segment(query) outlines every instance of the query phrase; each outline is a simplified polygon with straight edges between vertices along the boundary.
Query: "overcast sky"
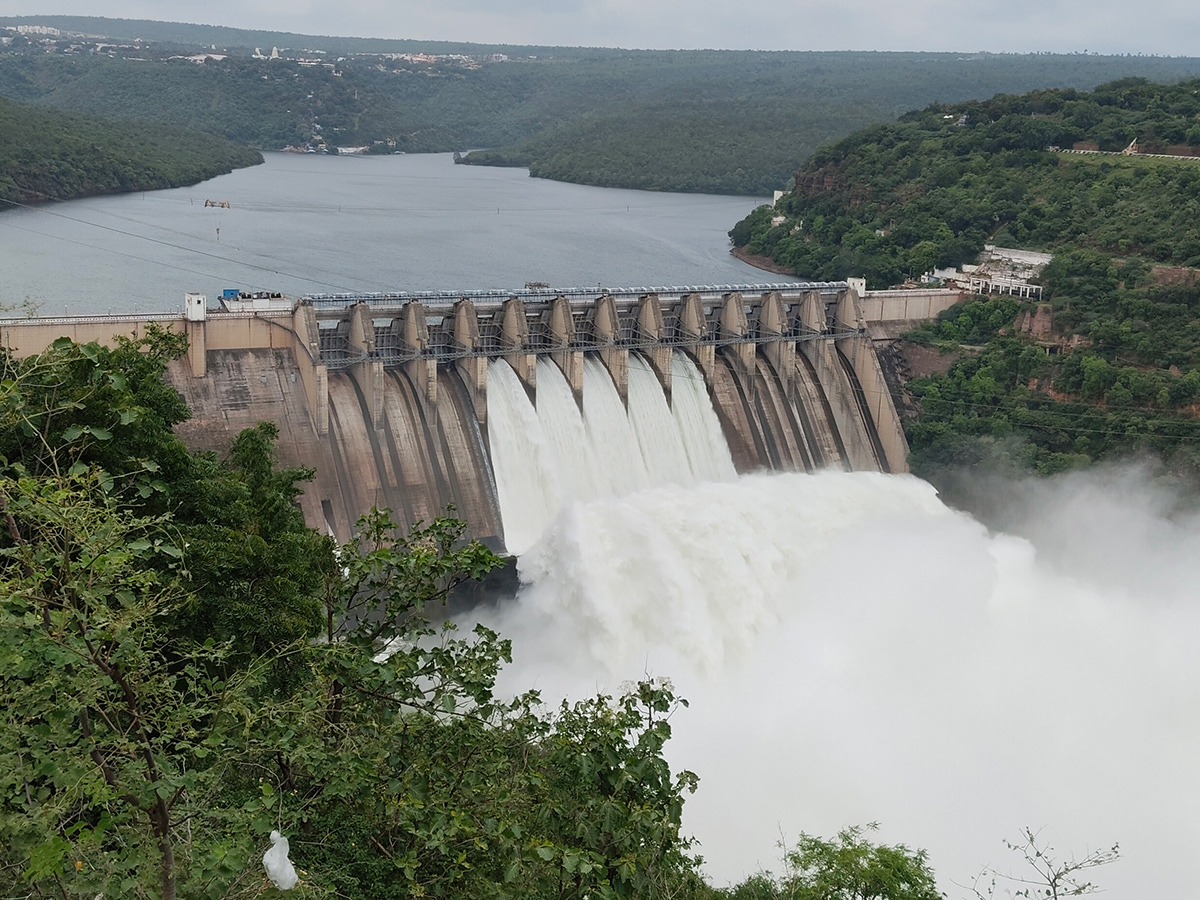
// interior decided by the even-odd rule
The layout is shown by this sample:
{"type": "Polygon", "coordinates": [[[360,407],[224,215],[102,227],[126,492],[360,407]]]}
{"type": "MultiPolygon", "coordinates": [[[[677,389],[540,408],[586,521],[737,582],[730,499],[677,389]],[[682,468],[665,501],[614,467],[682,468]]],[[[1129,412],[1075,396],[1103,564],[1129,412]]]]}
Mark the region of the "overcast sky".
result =
{"type": "Polygon", "coordinates": [[[0,15],[71,14],[153,19],[301,33],[506,43],[671,48],[943,50],[1044,51],[1200,55],[1200,2],[1196,0],[845,0],[491,0],[43,0],[0,0],[0,15]]]}

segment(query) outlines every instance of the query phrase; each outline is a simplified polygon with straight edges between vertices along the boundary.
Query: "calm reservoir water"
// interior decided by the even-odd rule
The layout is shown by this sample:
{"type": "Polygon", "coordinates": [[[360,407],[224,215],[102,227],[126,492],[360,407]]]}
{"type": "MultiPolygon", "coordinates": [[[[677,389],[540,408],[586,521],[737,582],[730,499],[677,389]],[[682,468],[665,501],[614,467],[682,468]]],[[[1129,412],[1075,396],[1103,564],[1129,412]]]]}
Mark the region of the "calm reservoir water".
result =
{"type": "Polygon", "coordinates": [[[0,213],[0,304],[19,304],[28,297],[45,314],[177,310],[187,290],[215,295],[224,287],[280,291],[295,295],[316,292],[517,288],[532,280],[558,287],[736,283],[786,280],[746,265],[729,254],[728,228],[764,200],[757,198],[658,193],[586,187],[530,178],[526,170],[455,166],[449,155],[342,157],[270,153],[262,164],[186,188],[79,200],[0,213]],[[230,201],[229,209],[205,208],[205,199],[230,201]]]}

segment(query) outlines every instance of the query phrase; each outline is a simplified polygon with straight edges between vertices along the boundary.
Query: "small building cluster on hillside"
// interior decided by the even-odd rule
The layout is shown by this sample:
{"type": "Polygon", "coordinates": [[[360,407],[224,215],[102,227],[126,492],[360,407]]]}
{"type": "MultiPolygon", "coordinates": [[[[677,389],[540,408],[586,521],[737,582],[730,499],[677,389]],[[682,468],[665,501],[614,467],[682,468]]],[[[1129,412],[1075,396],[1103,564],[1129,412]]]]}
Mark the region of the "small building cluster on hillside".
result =
{"type": "Polygon", "coordinates": [[[179,54],[177,44],[168,42],[161,45],[138,38],[116,40],[98,35],[90,35],[38,24],[0,25],[0,45],[11,45],[16,37],[37,44],[48,53],[61,53],[65,55],[94,54],[120,55],[124,59],[184,59],[200,64],[212,61],[219,62],[231,57],[267,61],[283,60],[309,67],[324,67],[331,70],[333,75],[340,76],[343,63],[361,63],[387,73],[419,71],[429,75],[443,69],[478,69],[487,64],[509,62],[509,56],[500,52],[478,54],[406,52],[357,52],[331,59],[325,49],[273,47],[266,52],[258,46],[249,54],[245,48],[199,45],[193,53],[179,54]]]}
{"type": "Polygon", "coordinates": [[[28,25],[20,24],[18,25],[4,26],[6,30],[22,35],[33,35],[59,37],[60,33],[59,29],[47,26],[37,25],[28,25]]]}
{"type": "Polygon", "coordinates": [[[0,25],[0,45],[12,45],[15,38],[20,38],[39,47],[49,53],[60,53],[64,55],[103,54],[114,57],[120,54],[123,59],[145,59],[147,47],[140,39],[113,41],[100,36],[62,30],[49,26],[33,24],[0,25]]]}
{"type": "Polygon", "coordinates": [[[1107,155],[1183,158],[1200,158],[1200,145],[1190,144],[1167,144],[1143,141],[1136,138],[1122,151],[1103,151],[1096,141],[1079,141],[1074,143],[1069,150],[1055,146],[1049,148],[1052,152],[1107,155]]]}
{"type": "Polygon", "coordinates": [[[990,244],[985,246],[977,264],[965,264],[959,269],[935,269],[930,275],[934,279],[960,286],[976,294],[999,294],[1040,301],[1043,287],[1031,283],[1052,259],[1053,254],[999,247],[990,244]]]}

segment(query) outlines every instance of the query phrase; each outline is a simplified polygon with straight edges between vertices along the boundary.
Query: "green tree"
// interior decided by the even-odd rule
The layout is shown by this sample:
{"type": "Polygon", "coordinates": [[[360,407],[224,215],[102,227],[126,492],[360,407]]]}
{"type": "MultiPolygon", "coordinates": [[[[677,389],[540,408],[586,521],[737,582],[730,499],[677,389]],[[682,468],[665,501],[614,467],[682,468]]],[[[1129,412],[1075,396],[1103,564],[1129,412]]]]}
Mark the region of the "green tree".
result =
{"type": "Polygon", "coordinates": [[[141,338],[120,337],[113,349],[94,343],[80,345],[62,337],[43,353],[22,360],[0,349],[0,381],[4,383],[3,410],[5,428],[0,431],[0,466],[17,465],[34,477],[95,466],[113,481],[113,490],[124,491],[146,511],[160,512],[169,507],[167,480],[186,479],[185,470],[190,467],[190,454],[170,429],[191,415],[178,392],[162,381],[168,364],[186,350],[186,338],[151,326],[141,338]]]}
{"type": "Polygon", "coordinates": [[[833,839],[825,839],[802,833],[794,847],[783,846],[784,873],[779,879],[766,872],[757,873],[724,893],[728,900],[942,900],[924,850],[914,851],[901,844],[891,846],[874,843],[864,837],[865,832],[874,831],[878,826],[873,823],[866,826],[854,826],[844,829],[833,839]]]}
{"type": "Polygon", "coordinates": [[[183,552],[171,543],[160,519],[137,516],[122,507],[97,469],[63,476],[0,478],[0,497],[9,543],[0,552],[0,693],[5,711],[0,750],[0,878],[19,893],[3,892],[6,898],[51,892],[61,897],[176,897],[181,885],[185,896],[199,895],[203,885],[229,883],[245,870],[255,851],[240,814],[216,799],[236,772],[236,762],[257,739],[263,710],[253,700],[263,673],[261,664],[225,672],[225,647],[213,644],[170,640],[169,625],[184,599],[178,583],[160,575],[163,558],[178,562],[183,552]]]}
{"type": "Polygon", "coordinates": [[[61,339],[40,355],[20,359],[0,353],[0,379],[8,387],[3,398],[8,425],[0,431],[0,470],[40,477],[93,470],[130,509],[152,516],[171,513],[172,543],[187,550],[186,564],[170,574],[186,583],[188,599],[171,625],[178,631],[231,642],[233,652],[249,655],[304,637],[319,625],[324,580],[333,562],[333,543],[306,527],[295,500],[312,470],[275,468],[274,459],[275,426],[264,422],[236,438],[227,462],[212,454],[191,454],[172,429],[191,415],[178,392],[163,379],[169,364],[186,350],[185,337],[152,326],[142,338],[120,337],[113,348],[61,339]]]}
{"type": "Polygon", "coordinates": [[[875,830],[877,826],[872,824],[865,827],[853,826],[842,830],[832,841],[802,833],[795,847],[785,852],[788,872],[783,884],[783,895],[803,900],[941,900],[925,850],[914,851],[902,844],[890,845],[875,844],[863,837],[865,832],[875,830]]]}
{"type": "MultiPolygon", "coordinates": [[[[294,580],[295,554],[270,547],[306,546],[294,512],[295,473],[272,466],[270,428],[251,429],[239,439],[228,470],[206,455],[143,498],[145,458],[124,459],[115,447],[142,448],[120,411],[137,410],[118,357],[66,344],[31,360],[12,361],[0,386],[0,430],[28,439],[0,468],[0,882],[1,897],[253,897],[269,890],[258,859],[273,827],[290,834],[304,893],[332,891],[373,900],[415,896],[621,898],[701,889],[680,828],[683,798],[695,785],[695,775],[671,772],[661,755],[677,700],[667,684],[645,682],[619,698],[602,696],[547,712],[534,692],[506,700],[495,695],[496,673],[510,657],[510,644],[485,628],[466,636],[431,626],[427,613],[463,578],[478,577],[499,561],[482,545],[462,542],[464,524],[443,518],[400,535],[383,511],[365,517],[352,542],[319,568],[316,590],[325,615],[290,617],[291,588],[266,588],[226,634],[211,635],[194,618],[199,604],[221,605],[221,578],[197,579],[191,567],[219,566],[220,530],[198,547],[176,512],[153,510],[164,494],[193,512],[217,498],[233,498],[226,544],[254,537],[265,543],[258,580],[294,580]],[[255,643],[248,635],[259,623],[291,620],[295,631],[255,643]],[[222,472],[208,494],[193,483],[197,472],[222,472]]],[[[240,575],[223,581],[237,603],[240,575]]],[[[226,572],[243,573],[239,557],[226,572]]]]}
{"type": "MultiPolygon", "coordinates": [[[[186,493],[181,491],[172,521],[187,552],[185,573],[190,595],[175,625],[178,633],[228,642],[237,659],[247,661],[320,631],[326,580],[332,576],[336,562],[334,540],[307,527],[296,500],[313,471],[305,468],[278,468],[275,464],[274,444],[278,428],[265,422],[243,431],[234,441],[226,464],[211,454],[192,455],[186,493]]],[[[299,674],[291,670],[299,664],[294,656],[286,655],[276,660],[275,677],[287,680],[299,674]]]]}
{"type": "Polygon", "coordinates": [[[195,476],[189,456],[170,431],[188,412],[160,378],[166,361],[183,346],[167,334],[154,334],[144,342],[122,341],[114,350],[60,341],[48,352],[21,361],[6,355],[0,389],[0,518],[0,690],[6,723],[0,734],[0,864],[7,897],[50,892],[65,897],[196,896],[244,883],[256,848],[246,814],[219,800],[260,736],[271,736],[260,717],[276,707],[264,682],[271,656],[233,665],[228,643],[183,634],[177,624],[192,598],[186,546],[170,513],[158,511],[195,476]]]}

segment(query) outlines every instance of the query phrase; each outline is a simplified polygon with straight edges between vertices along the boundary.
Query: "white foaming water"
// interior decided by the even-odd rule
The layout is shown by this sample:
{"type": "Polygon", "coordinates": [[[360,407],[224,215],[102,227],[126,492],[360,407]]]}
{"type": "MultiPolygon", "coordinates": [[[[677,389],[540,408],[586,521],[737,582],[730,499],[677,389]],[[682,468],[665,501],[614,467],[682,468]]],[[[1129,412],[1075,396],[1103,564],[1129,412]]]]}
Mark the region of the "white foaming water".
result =
{"type": "MultiPolygon", "coordinates": [[[[537,417],[548,443],[560,490],[560,504],[582,500],[589,500],[612,495],[609,481],[601,463],[594,456],[580,409],[566,380],[553,360],[543,355],[537,359],[537,417]]],[[[547,522],[543,519],[541,523],[544,528],[547,522]]]]}
{"type": "Polygon", "coordinates": [[[650,484],[689,483],[693,480],[691,468],[676,420],[672,415],[658,377],[644,358],[636,354],[629,354],[628,417],[636,437],[638,446],[646,465],[650,484]]]}
{"type": "Polygon", "coordinates": [[[562,505],[557,467],[537,415],[518,377],[509,364],[502,359],[488,362],[487,378],[488,382],[487,399],[489,444],[507,545],[516,552],[531,545],[542,533],[548,520],[552,519],[562,505]]]}
{"type": "Polygon", "coordinates": [[[562,509],[574,503],[621,496],[659,484],[734,477],[729,452],[699,374],[689,360],[675,362],[676,371],[684,373],[674,415],[668,405],[659,380],[645,360],[632,353],[629,359],[629,408],[627,412],[605,367],[597,358],[585,357],[582,414],[559,367],[547,356],[537,359],[536,409],[512,368],[501,359],[488,362],[488,431],[507,548],[518,555],[533,545],[562,509]]]}
{"type": "Polygon", "coordinates": [[[702,786],[685,808],[685,826],[699,838],[714,882],[738,881],[761,866],[778,868],[776,842],[804,832],[828,835],[849,824],[880,821],[882,839],[926,848],[947,894],[956,899],[983,865],[1020,869],[1001,843],[1024,826],[1039,829],[1064,858],[1120,841],[1123,860],[1091,875],[1115,897],[1182,897],[1194,894],[1193,854],[1200,841],[1200,660],[1192,649],[1200,624],[1194,593],[1200,526],[1167,518],[1148,488],[1124,493],[1119,504],[1087,481],[1043,488],[1033,541],[995,533],[942,505],[928,485],[914,478],[872,474],[748,475],[732,483],[661,487],[628,496],[569,506],[520,561],[523,593],[491,623],[514,640],[514,665],[504,675],[504,687],[578,698],[648,674],[670,676],[692,706],[675,714],[672,764],[698,772],[702,786]],[[1080,532],[1091,548],[1085,555],[1062,550],[1080,532]],[[1146,586],[1143,558],[1155,559],[1153,589],[1146,586]]]}
{"type": "Polygon", "coordinates": [[[712,405],[702,376],[694,362],[683,351],[674,351],[672,361],[672,413],[679,429],[694,477],[700,481],[730,481],[737,477],[727,443],[712,405]]]}
{"type": "Polygon", "coordinates": [[[648,487],[651,483],[647,467],[625,408],[607,370],[598,358],[588,355],[584,362],[584,375],[583,406],[587,433],[594,457],[606,470],[614,495],[623,495],[648,487]]]}

